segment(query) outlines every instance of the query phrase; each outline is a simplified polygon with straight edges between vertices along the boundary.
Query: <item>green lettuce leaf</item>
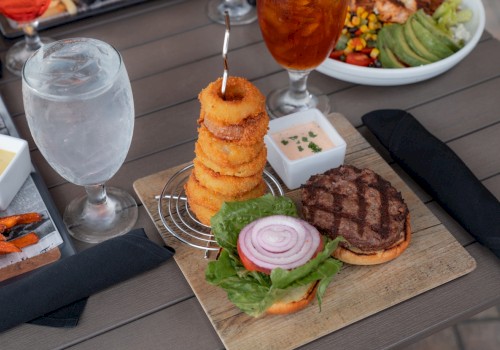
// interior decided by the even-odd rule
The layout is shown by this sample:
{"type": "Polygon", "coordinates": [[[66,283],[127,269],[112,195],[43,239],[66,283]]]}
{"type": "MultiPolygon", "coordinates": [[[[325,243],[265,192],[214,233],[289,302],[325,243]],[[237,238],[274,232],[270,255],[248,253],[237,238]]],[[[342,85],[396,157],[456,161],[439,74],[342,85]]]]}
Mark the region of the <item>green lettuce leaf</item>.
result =
{"type": "Polygon", "coordinates": [[[211,218],[211,224],[212,231],[219,246],[237,255],[236,247],[237,238],[241,229],[251,222],[259,218],[272,215],[284,215],[298,217],[297,210],[294,203],[290,198],[282,196],[273,196],[270,193],[258,198],[245,201],[235,202],[228,202],[224,203],[219,212],[211,218]]]}
{"type": "Polygon", "coordinates": [[[451,27],[458,25],[460,23],[464,23],[470,21],[472,17],[472,11],[469,9],[460,9],[460,7],[462,0],[445,0],[435,11],[432,16],[438,25],[447,33],[451,34],[451,27]]]}
{"type": "Polygon", "coordinates": [[[317,295],[319,305],[330,281],[342,266],[341,262],[331,257],[331,253],[335,250],[342,238],[331,240],[326,238],[323,250],[313,259],[304,265],[292,270],[274,269],[270,276],[259,272],[245,270],[237,254],[237,240],[240,230],[249,223],[261,217],[272,215],[287,215],[297,217],[297,210],[292,200],[286,197],[275,197],[270,194],[259,198],[242,202],[225,203],[219,213],[214,216],[211,221],[212,229],[218,243],[223,249],[220,254],[218,260],[209,262],[205,275],[206,279],[209,283],[223,288],[227,293],[228,299],[244,312],[252,316],[257,317],[261,315],[276,301],[283,298],[291,289],[320,280],[317,295]]]}

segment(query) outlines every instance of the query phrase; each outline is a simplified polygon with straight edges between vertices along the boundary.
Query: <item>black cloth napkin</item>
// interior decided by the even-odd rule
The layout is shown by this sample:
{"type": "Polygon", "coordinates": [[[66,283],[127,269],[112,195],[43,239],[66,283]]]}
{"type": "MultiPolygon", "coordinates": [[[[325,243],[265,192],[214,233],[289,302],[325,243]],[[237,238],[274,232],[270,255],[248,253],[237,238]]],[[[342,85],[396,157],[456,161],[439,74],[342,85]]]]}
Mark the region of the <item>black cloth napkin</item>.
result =
{"type": "Polygon", "coordinates": [[[21,323],[30,321],[35,324],[59,327],[75,327],[86,304],[87,297],[101,290],[158,266],[173,256],[174,250],[168,247],[161,247],[149,240],[142,229],[136,229],[124,235],[113,238],[81,252],[58,261],[52,264],[38,269],[0,288],[0,332],[8,329],[21,323]]]}
{"type": "Polygon", "coordinates": [[[430,133],[410,114],[404,110],[378,110],[368,113],[361,118],[368,128],[387,149],[394,160],[423,188],[458,222],[478,241],[490,249],[496,256],[500,258],[500,203],[475,176],[461,159],[446,145],[430,133]]]}

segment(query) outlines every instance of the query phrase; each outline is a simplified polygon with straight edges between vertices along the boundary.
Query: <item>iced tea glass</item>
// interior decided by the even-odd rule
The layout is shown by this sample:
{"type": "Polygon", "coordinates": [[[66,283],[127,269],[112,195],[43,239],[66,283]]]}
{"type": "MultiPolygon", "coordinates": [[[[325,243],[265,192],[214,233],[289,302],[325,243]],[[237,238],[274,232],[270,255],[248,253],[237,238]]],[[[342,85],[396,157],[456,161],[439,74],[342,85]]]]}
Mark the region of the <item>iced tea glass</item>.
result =
{"type": "Polygon", "coordinates": [[[316,107],[325,114],[331,110],[327,95],[311,93],[307,87],[307,80],[310,72],[322,63],[333,49],[339,37],[344,24],[347,8],[347,0],[258,0],[257,5],[258,21],[266,46],[276,61],[288,71],[289,77],[289,87],[272,91],[267,97],[267,107],[269,115],[274,118],[316,107]]]}

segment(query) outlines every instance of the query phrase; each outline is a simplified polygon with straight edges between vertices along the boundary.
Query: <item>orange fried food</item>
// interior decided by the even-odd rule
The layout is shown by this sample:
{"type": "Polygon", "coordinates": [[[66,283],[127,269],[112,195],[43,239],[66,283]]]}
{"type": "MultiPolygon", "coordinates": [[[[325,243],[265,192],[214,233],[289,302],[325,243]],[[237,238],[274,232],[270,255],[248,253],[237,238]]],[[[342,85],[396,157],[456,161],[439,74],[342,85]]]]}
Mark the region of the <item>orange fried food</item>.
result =
{"type": "Polygon", "coordinates": [[[247,192],[240,194],[239,193],[235,196],[224,195],[210,190],[199,183],[194,174],[191,175],[186,184],[185,189],[189,202],[189,204],[197,204],[213,210],[218,211],[224,202],[241,201],[262,196],[266,190],[266,184],[262,179],[256,187],[247,192]]]}
{"type": "Polygon", "coordinates": [[[210,169],[200,162],[198,158],[195,158],[193,172],[201,185],[223,195],[236,196],[239,194],[247,192],[256,187],[262,179],[262,174],[260,173],[247,177],[225,176],[210,169]]]}
{"type": "Polygon", "coordinates": [[[236,141],[240,144],[249,146],[261,141],[267,132],[269,123],[269,118],[265,112],[250,116],[238,124],[227,124],[211,118],[206,113],[205,115],[202,109],[198,123],[202,124],[215,136],[223,140],[236,141]]]}
{"type": "Polygon", "coordinates": [[[221,175],[241,177],[247,177],[252,176],[258,173],[262,174],[262,172],[266,164],[267,158],[267,150],[264,146],[260,153],[252,160],[247,163],[242,164],[233,166],[234,165],[220,164],[216,157],[213,158],[204,152],[203,151],[200,143],[196,143],[195,148],[196,157],[208,168],[214,171],[219,173],[221,175]]]}
{"type": "Polygon", "coordinates": [[[6,226],[4,225],[0,225],[0,241],[5,241],[6,239],[6,238],[3,234],[3,232],[7,231],[6,230],[6,226]]]}
{"type": "Polygon", "coordinates": [[[269,118],[265,109],[265,98],[256,87],[244,78],[229,77],[227,82],[225,98],[222,97],[221,87],[222,78],[208,85],[198,96],[201,104],[198,130],[199,136],[195,146],[196,157],[193,161],[193,172],[184,186],[190,209],[200,222],[210,226],[210,219],[220,208],[224,202],[240,201],[262,196],[266,190],[266,185],[263,179],[263,172],[267,159],[267,151],[264,141],[264,137],[268,130],[269,118]]]}
{"type": "Polygon", "coordinates": [[[21,249],[19,248],[15,245],[9,242],[4,241],[0,241],[0,255],[3,254],[7,254],[17,252],[21,252],[21,249]]]}
{"type": "Polygon", "coordinates": [[[38,213],[34,212],[30,212],[32,213],[26,213],[13,215],[0,218],[0,226],[4,225],[5,229],[9,229],[17,225],[34,223],[38,222],[42,220],[42,215],[38,213]]]}
{"type": "Polygon", "coordinates": [[[35,244],[39,241],[39,239],[38,235],[34,232],[30,232],[30,233],[24,235],[20,237],[10,240],[9,243],[10,243],[21,249],[28,246],[35,244]]]}
{"type": "Polygon", "coordinates": [[[199,135],[198,140],[199,145],[205,154],[209,155],[213,159],[217,159],[219,164],[224,165],[232,166],[250,162],[261,152],[264,147],[264,142],[257,142],[247,145],[241,144],[237,141],[232,141],[218,138],[213,134],[202,124],[198,130],[199,135]]]}
{"type": "Polygon", "coordinates": [[[228,125],[239,124],[249,117],[265,112],[265,98],[259,90],[254,85],[244,78],[236,77],[229,77],[227,81],[226,88],[225,98],[222,97],[222,80],[221,78],[211,83],[199,93],[199,99],[204,112],[205,116],[214,121],[228,125]]]}
{"type": "Polygon", "coordinates": [[[217,212],[217,210],[214,210],[195,203],[190,203],[189,205],[190,209],[194,214],[198,220],[200,222],[205,225],[210,226],[210,221],[212,216],[214,216],[217,212]]]}

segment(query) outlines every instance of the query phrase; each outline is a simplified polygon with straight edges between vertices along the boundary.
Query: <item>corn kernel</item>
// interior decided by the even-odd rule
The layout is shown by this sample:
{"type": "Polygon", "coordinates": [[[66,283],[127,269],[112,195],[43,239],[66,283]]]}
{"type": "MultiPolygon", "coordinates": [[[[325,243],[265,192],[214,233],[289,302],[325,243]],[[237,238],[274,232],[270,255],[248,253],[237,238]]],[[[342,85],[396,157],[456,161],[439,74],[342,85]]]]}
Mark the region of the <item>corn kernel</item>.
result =
{"type": "Polygon", "coordinates": [[[367,33],[369,31],[369,27],[365,24],[361,26],[359,27],[361,28],[359,28],[362,33],[367,33]]]}
{"type": "Polygon", "coordinates": [[[356,16],[353,16],[351,20],[351,24],[352,22],[353,26],[356,26],[360,24],[360,21],[361,23],[360,17],[356,16]]]}
{"type": "Polygon", "coordinates": [[[377,48],[373,48],[370,53],[370,57],[374,59],[376,59],[378,56],[380,52],[377,48]]]}
{"type": "Polygon", "coordinates": [[[366,47],[366,42],[363,38],[359,37],[355,37],[357,38],[350,39],[347,44],[347,46],[355,51],[359,51],[366,47]]]}
{"type": "Polygon", "coordinates": [[[373,23],[379,22],[378,21],[377,17],[374,13],[370,13],[368,16],[368,20],[373,23]]]}

